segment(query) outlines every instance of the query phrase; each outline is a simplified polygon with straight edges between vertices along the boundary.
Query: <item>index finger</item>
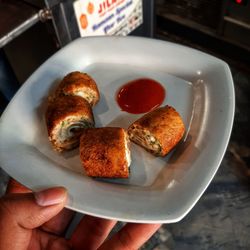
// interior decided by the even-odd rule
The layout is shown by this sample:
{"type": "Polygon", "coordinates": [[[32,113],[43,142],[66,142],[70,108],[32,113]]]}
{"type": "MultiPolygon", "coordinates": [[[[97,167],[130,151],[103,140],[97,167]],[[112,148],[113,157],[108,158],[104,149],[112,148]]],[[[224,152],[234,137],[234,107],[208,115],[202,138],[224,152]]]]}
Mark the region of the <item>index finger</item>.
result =
{"type": "Polygon", "coordinates": [[[99,250],[118,249],[116,250],[138,249],[160,228],[161,224],[144,224],[128,223],[117,233],[109,239],[106,241],[104,243],[99,249],[99,250]]]}
{"type": "Polygon", "coordinates": [[[15,193],[27,193],[32,192],[32,191],[20,183],[15,180],[16,179],[11,178],[10,179],[7,186],[6,194],[15,193]]]}

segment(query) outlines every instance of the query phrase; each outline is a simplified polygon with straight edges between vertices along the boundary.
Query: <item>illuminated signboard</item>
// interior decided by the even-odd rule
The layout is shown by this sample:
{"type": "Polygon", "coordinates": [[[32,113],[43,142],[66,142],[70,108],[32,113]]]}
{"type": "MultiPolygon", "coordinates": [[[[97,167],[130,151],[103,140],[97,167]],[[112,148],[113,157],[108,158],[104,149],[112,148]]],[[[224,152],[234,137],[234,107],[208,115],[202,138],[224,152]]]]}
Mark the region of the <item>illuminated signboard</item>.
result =
{"type": "Polygon", "coordinates": [[[132,31],[139,26],[143,22],[142,7],[142,0],[79,0],[74,2],[74,9],[77,20],[78,25],[81,36],[113,35],[126,35],[132,31]]]}

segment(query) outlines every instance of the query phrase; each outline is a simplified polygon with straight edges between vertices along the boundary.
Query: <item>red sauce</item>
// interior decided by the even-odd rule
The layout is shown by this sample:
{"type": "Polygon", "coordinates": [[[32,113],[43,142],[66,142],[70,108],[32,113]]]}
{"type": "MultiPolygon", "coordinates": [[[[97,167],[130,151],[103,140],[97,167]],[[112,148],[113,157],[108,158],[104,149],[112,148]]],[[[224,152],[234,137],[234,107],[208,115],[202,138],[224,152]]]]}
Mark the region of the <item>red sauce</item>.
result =
{"type": "Polygon", "coordinates": [[[165,90],[161,84],[154,80],[146,78],[137,79],[130,82],[121,87],[121,88],[118,92],[117,97],[117,101],[122,110],[134,114],[145,113],[161,105],[164,100],[165,96],[165,90]]]}

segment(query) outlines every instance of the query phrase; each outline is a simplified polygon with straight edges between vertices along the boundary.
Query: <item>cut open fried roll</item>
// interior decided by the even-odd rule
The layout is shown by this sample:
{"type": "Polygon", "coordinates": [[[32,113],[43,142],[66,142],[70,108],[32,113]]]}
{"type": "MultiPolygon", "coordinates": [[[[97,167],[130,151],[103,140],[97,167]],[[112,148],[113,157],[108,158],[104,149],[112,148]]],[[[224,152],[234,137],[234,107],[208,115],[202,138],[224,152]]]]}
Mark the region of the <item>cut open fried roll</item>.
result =
{"type": "Polygon", "coordinates": [[[100,97],[99,91],[95,81],[87,74],[76,71],[70,73],[65,76],[59,85],[56,91],[56,96],[61,95],[72,95],[79,96],[87,100],[91,106],[93,106],[99,101],[100,97]]]}
{"type": "Polygon", "coordinates": [[[111,127],[105,127],[103,128],[98,128],[86,129],[82,134],[80,140],[80,155],[81,161],[87,175],[93,177],[118,178],[129,178],[129,167],[131,160],[130,156],[129,143],[129,139],[125,130],[121,128],[111,127]]]}
{"type": "Polygon", "coordinates": [[[183,136],[185,131],[185,127],[181,117],[178,113],[173,107],[169,106],[165,106],[156,109],[146,114],[142,117],[133,123],[128,129],[129,138],[134,142],[139,145],[143,147],[150,152],[156,155],[160,156],[164,156],[172,149],[176,146],[183,136]]]}
{"type": "Polygon", "coordinates": [[[71,149],[79,145],[79,141],[80,135],[84,129],[94,126],[94,120],[91,107],[88,102],[84,99],[78,96],[60,96],[50,101],[47,109],[46,116],[46,120],[49,138],[55,150],[60,152],[61,151],[71,149]]]}

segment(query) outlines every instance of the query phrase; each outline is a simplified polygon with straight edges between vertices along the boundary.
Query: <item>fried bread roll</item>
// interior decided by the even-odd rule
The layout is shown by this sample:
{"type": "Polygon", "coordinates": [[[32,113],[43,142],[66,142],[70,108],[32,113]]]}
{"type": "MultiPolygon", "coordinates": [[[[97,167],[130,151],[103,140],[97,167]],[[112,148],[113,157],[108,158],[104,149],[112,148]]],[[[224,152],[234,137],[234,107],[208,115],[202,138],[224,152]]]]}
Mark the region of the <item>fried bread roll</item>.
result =
{"type": "Polygon", "coordinates": [[[156,109],[146,114],[142,117],[133,123],[128,129],[129,138],[134,142],[139,145],[143,147],[150,152],[156,155],[164,156],[172,149],[176,146],[183,136],[185,131],[185,127],[181,117],[178,113],[173,107],[169,106],[165,106],[156,109]]]}
{"type": "Polygon", "coordinates": [[[87,74],[76,71],[70,73],[64,77],[62,81],[59,85],[56,92],[56,96],[63,94],[64,95],[74,95],[79,96],[87,100],[91,106],[93,106],[99,101],[100,97],[99,91],[97,87],[96,82],[87,74]]]}
{"type": "Polygon", "coordinates": [[[125,130],[121,128],[109,127],[100,128],[86,129],[82,134],[80,140],[80,156],[82,164],[88,176],[95,177],[118,178],[129,178],[129,167],[131,160],[130,156],[129,143],[129,139],[125,130]]]}
{"type": "Polygon", "coordinates": [[[91,107],[88,102],[84,99],[78,96],[60,96],[49,102],[46,114],[46,120],[48,132],[49,139],[51,142],[54,149],[59,152],[65,150],[71,149],[79,145],[79,140],[81,132],[85,129],[94,126],[94,120],[91,107]]]}

